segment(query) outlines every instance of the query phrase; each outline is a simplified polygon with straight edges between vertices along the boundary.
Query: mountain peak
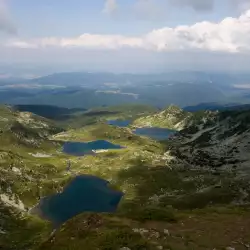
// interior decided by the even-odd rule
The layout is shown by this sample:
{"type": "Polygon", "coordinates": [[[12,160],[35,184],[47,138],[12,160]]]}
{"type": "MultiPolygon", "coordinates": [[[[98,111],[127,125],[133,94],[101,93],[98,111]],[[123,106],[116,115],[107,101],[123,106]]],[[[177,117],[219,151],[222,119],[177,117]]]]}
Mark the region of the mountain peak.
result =
{"type": "Polygon", "coordinates": [[[165,110],[165,111],[172,112],[178,112],[183,111],[179,106],[172,104],[168,106],[165,110]]]}

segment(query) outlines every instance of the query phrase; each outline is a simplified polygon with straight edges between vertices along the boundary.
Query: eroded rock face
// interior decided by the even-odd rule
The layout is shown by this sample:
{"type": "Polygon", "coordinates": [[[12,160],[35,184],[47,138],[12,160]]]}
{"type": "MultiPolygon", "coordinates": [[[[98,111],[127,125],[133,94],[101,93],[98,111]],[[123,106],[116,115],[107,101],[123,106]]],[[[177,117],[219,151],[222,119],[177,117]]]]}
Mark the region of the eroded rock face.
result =
{"type": "Polygon", "coordinates": [[[5,206],[15,207],[16,208],[22,211],[25,211],[25,207],[22,201],[15,195],[0,194],[0,199],[5,206]]]}
{"type": "Polygon", "coordinates": [[[31,114],[33,113],[25,112],[20,112],[17,118],[17,121],[21,123],[22,124],[27,125],[32,128],[49,128],[49,125],[45,122],[40,119],[39,121],[39,119],[35,119],[35,115],[31,114]]]}

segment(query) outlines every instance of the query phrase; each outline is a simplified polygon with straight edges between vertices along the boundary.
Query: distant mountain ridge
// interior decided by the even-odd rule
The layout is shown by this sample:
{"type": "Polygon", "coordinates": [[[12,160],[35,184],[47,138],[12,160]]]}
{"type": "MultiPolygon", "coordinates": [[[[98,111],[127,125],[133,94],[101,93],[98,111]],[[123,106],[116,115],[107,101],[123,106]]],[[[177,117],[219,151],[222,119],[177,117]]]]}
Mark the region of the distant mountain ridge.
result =
{"type": "Polygon", "coordinates": [[[191,112],[201,111],[208,110],[213,111],[234,110],[243,110],[248,109],[250,108],[250,104],[246,104],[232,103],[225,104],[215,103],[200,103],[200,104],[193,106],[188,106],[183,108],[183,110],[191,112]]]}
{"type": "MultiPolygon", "coordinates": [[[[95,73],[81,72],[64,72],[27,80],[2,85],[0,93],[0,103],[34,105],[51,105],[68,108],[91,108],[104,105],[110,106],[131,103],[144,104],[162,108],[172,103],[181,107],[197,105],[202,102],[210,103],[219,101],[227,103],[231,102],[235,102],[241,99],[243,103],[249,100],[247,89],[243,90],[235,89],[232,84],[236,84],[239,82],[238,78],[232,74],[216,74],[200,72],[172,72],[161,74],[147,74],[143,75],[129,74],[95,73]],[[14,87],[16,94],[12,95],[14,87]]],[[[247,77],[242,76],[242,79],[247,79],[247,77]]]]}
{"type": "Polygon", "coordinates": [[[124,84],[131,82],[141,83],[154,81],[157,82],[168,81],[177,82],[181,82],[206,83],[222,85],[226,84],[226,85],[234,83],[246,82],[250,80],[250,74],[246,73],[241,73],[215,72],[210,72],[188,71],[176,71],[163,73],[149,74],[142,74],[120,73],[94,72],[82,72],[66,72],[56,73],[41,77],[37,78],[31,79],[31,83],[32,82],[47,84],[57,84],[70,85],[82,85],[89,84],[92,82],[95,87],[98,84],[103,84],[103,82],[111,83],[114,82],[118,82],[124,84]]]}
{"type": "MultiPolygon", "coordinates": [[[[87,109],[104,105],[109,106],[128,104],[140,104],[149,105],[162,108],[173,103],[181,107],[191,105],[195,105],[199,103],[203,100],[207,102],[211,102],[225,99],[224,93],[214,87],[204,86],[198,84],[178,83],[174,84],[162,83],[158,85],[153,83],[149,85],[119,86],[113,87],[107,87],[99,89],[98,88],[94,89],[84,87],[73,87],[50,89],[27,89],[28,96],[24,96],[25,90],[20,91],[20,94],[12,97],[12,93],[9,89],[3,92],[2,102],[14,105],[50,105],[67,108],[85,108],[87,109]]],[[[1,91],[0,93],[0,103],[1,101],[1,91]]]]}

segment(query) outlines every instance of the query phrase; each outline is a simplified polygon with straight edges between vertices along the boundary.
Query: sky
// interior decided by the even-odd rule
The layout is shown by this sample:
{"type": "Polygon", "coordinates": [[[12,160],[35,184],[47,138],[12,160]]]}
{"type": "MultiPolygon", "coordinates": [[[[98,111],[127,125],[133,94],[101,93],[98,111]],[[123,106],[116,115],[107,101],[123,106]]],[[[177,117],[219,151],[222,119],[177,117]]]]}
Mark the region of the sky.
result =
{"type": "Polygon", "coordinates": [[[71,71],[78,70],[121,72],[164,72],[170,70],[212,70],[235,71],[246,71],[250,69],[250,0],[90,0],[44,0],[40,1],[28,0],[0,0],[0,65],[39,65],[71,71]]]}

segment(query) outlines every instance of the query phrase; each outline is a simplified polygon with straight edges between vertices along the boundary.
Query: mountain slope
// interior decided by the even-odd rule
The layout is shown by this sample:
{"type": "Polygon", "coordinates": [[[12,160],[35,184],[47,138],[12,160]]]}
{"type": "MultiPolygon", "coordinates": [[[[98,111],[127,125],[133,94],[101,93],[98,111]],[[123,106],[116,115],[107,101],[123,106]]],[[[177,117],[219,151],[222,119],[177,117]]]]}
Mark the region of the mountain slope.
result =
{"type": "Polygon", "coordinates": [[[30,247],[35,245],[42,240],[44,236],[48,237],[51,227],[48,223],[41,220],[30,216],[27,212],[41,197],[60,190],[64,184],[61,183],[65,177],[61,173],[63,162],[60,157],[52,158],[52,154],[57,155],[57,151],[61,147],[60,143],[51,141],[47,138],[53,134],[63,130],[56,126],[50,121],[44,118],[25,112],[17,112],[11,109],[11,107],[1,106],[0,109],[0,215],[1,219],[0,226],[0,248],[7,249],[30,249],[30,247]],[[55,174],[58,179],[57,183],[54,182],[55,174]]]}
{"type": "MultiPolygon", "coordinates": [[[[182,151],[183,155],[181,156],[187,158],[189,162],[196,164],[196,156],[205,162],[207,157],[213,160],[206,162],[212,164],[211,168],[215,165],[225,165],[229,167],[235,166],[237,162],[242,168],[246,167],[249,163],[248,151],[250,143],[250,111],[247,109],[239,107],[239,110],[232,110],[217,112],[208,111],[188,112],[174,106],[171,106],[165,110],[150,116],[142,117],[134,121],[133,126],[148,126],[163,127],[180,131],[179,135],[176,138],[176,143],[178,146],[178,151],[182,151]]],[[[173,138],[171,142],[175,143],[175,138],[173,138]]]]}
{"type": "Polygon", "coordinates": [[[48,105],[15,105],[14,104],[13,109],[20,112],[28,112],[33,113],[40,116],[50,119],[55,120],[65,120],[70,118],[72,114],[76,113],[77,112],[82,112],[87,110],[85,109],[72,109],[54,106],[48,105]]]}
{"type": "MultiPolygon", "coordinates": [[[[106,165],[113,166],[103,176],[112,180],[113,184],[126,193],[115,215],[91,215],[83,214],[69,221],[64,225],[62,230],[53,235],[51,240],[42,245],[40,249],[62,249],[67,246],[70,239],[75,249],[81,249],[83,245],[87,245],[89,249],[175,249],[211,249],[218,248],[225,249],[229,247],[242,250],[250,241],[248,230],[248,209],[250,202],[249,176],[244,167],[235,167],[235,162],[227,161],[226,155],[230,154],[232,147],[236,146],[240,153],[236,153],[234,161],[239,159],[238,163],[242,164],[241,150],[245,150],[243,154],[247,152],[246,144],[250,138],[248,131],[250,125],[249,118],[250,111],[243,112],[215,113],[205,112],[194,114],[183,112],[175,107],[170,107],[164,115],[158,116],[160,118],[164,117],[164,126],[175,126],[179,123],[185,124],[185,129],[181,130],[179,135],[165,142],[165,152],[163,153],[159,150],[146,157],[146,152],[137,150],[132,154],[125,154],[122,162],[113,155],[113,160],[108,163],[104,153],[101,164],[96,161],[91,167],[98,168],[99,163],[103,172],[106,165]],[[240,236],[236,233],[235,224],[242,228],[240,236]],[[165,121],[171,113],[170,122],[165,121]],[[207,137],[207,133],[211,133],[213,138],[207,137]],[[224,143],[231,148],[223,147],[224,143]],[[92,241],[93,236],[96,240],[92,241]]],[[[100,131],[105,135],[106,128],[102,127],[100,131]]],[[[78,132],[77,137],[82,137],[78,132]]]]}
{"type": "Polygon", "coordinates": [[[158,127],[179,130],[181,130],[194,124],[199,125],[199,124],[208,123],[208,121],[213,122],[216,117],[216,112],[204,111],[193,113],[185,111],[176,106],[172,105],[166,109],[158,113],[144,117],[142,117],[134,121],[133,126],[138,127],[158,127]]]}
{"type": "Polygon", "coordinates": [[[0,109],[0,127],[1,131],[0,136],[2,144],[0,147],[12,147],[16,145],[24,145],[28,147],[39,147],[40,144],[46,141],[46,139],[49,135],[57,133],[62,131],[62,129],[58,127],[50,121],[46,119],[30,113],[26,112],[16,112],[9,107],[1,106],[0,109]]]}
{"type": "Polygon", "coordinates": [[[217,120],[214,124],[201,126],[195,129],[188,129],[181,131],[182,136],[178,139],[181,143],[179,149],[184,157],[190,160],[191,165],[196,159],[196,155],[202,161],[198,164],[205,167],[209,162],[209,167],[218,167],[228,169],[230,170],[235,169],[248,172],[249,168],[250,158],[248,152],[250,148],[250,110],[240,110],[238,111],[225,111],[217,114],[217,120]]]}
{"type": "Polygon", "coordinates": [[[2,208],[0,212],[4,222],[0,226],[0,247],[10,250],[25,249],[38,250],[91,249],[131,250],[144,249],[149,250],[166,249],[192,249],[196,250],[233,248],[242,250],[250,244],[249,225],[249,209],[250,201],[248,152],[250,143],[250,110],[219,112],[207,112],[189,113],[172,106],[164,111],[136,120],[143,124],[149,121],[153,124],[180,130],[178,134],[165,142],[159,143],[146,138],[133,135],[130,128],[120,128],[100,123],[57,133],[59,129],[47,120],[29,113],[15,112],[4,106],[0,112],[3,134],[14,139],[14,147],[10,143],[0,147],[0,160],[1,182],[0,197],[2,208]],[[68,221],[52,233],[51,224],[28,214],[26,210],[37,204],[41,197],[60,192],[65,185],[76,175],[82,174],[95,175],[109,181],[112,187],[121,191],[124,195],[116,212],[112,214],[96,214],[83,213],[68,221]],[[121,149],[80,157],[65,155],[61,152],[60,143],[51,141],[48,137],[63,141],[85,141],[101,139],[112,141],[126,147],[121,149]],[[10,130],[16,122],[20,123],[28,138],[44,142],[34,145],[21,143],[23,136],[16,137],[16,129],[10,130]],[[65,162],[70,159],[72,163],[71,172],[67,171],[65,162]],[[46,157],[38,157],[36,153],[43,153],[46,157]]]}

